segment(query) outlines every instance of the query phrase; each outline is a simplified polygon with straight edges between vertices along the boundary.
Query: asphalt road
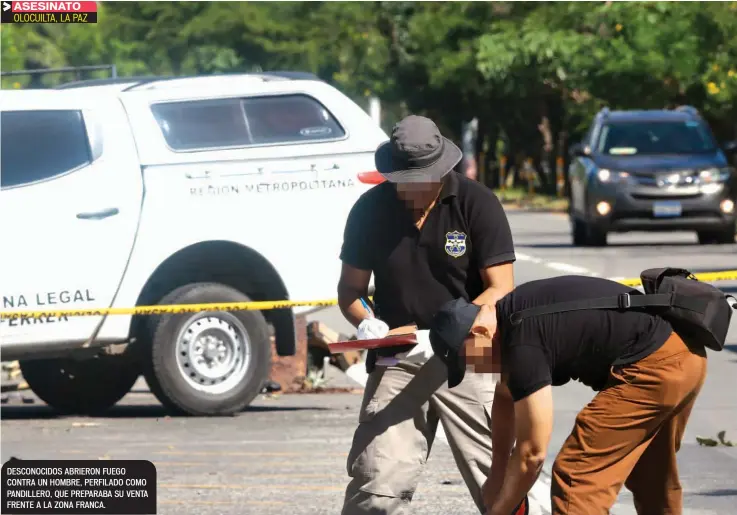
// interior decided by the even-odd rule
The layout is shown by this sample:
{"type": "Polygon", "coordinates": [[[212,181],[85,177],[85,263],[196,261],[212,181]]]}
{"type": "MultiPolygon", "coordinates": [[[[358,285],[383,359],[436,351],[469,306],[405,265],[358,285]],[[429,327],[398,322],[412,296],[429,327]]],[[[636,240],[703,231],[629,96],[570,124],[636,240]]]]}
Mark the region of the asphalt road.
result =
{"type": "MultiPolygon", "coordinates": [[[[296,515],[338,514],[346,481],[345,462],[360,401],[360,394],[341,394],[262,396],[249,410],[237,417],[222,419],[168,418],[149,393],[136,389],[105,418],[62,418],[40,405],[2,406],[2,440],[0,452],[3,463],[12,456],[24,459],[149,459],[157,465],[159,512],[213,515],[247,514],[272,515],[288,513],[296,515]]],[[[646,267],[681,266],[695,270],[737,269],[737,245],[700,247],[692,234],[644,234],[614,235],[608,248],[582,249],[570,247],[567,220],[559,215],[519,212],[509,213],[518,250],[517,283],[566,273],[593,274],[605,277],[635,277],[646,267]]],[[[686,503],[686,515],[732,514],[737,496],[737,398],[732,393],[737,372],[737,323],[732,324],[728,352],[710,353],[709,376],[686,433],[679,459],[686,503]],[[700,447],[695,436],[713,437],[723,429],[736,447],[700,447]]],[[[431,515],[471,515],[476,512],[456,470],[449,450],[439,437],[414,500],[415,513],[431,515]]],[[[545,480],[555,453],[568,433],[577,412],[594,394],[574,383],[555,390],[556,420],[550,458],[536,493],[545,496],[545,480]]],[[[351,332],[333,308],[314,315],[340,331],[351,332]]],[[[634,513],[629,496],[624,492],[612,513],[622,515],[634,513]]],[[[737,281],[723,284],[737,293],[737,281]]]]}

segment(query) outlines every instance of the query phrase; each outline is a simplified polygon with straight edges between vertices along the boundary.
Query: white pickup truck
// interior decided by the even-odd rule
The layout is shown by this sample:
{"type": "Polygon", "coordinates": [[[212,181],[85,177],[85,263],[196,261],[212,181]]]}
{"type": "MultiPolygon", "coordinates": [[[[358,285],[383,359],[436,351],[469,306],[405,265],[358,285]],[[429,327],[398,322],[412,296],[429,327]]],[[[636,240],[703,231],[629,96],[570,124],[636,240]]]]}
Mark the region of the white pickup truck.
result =
{"type": "MultiPolygon", "coordinates": [[[[84,82],[53,90],[2,91],[0,209],[3,231],[0,259],[0,295],[3,312],[262,300],[334,298],[340,269],[339,254],[346,215],[358,196],[381,180],[374,166],[373,151],[387,136],[360,106],[328,84],[299,74],[265,73],[168,79],[122,79],[84,82]]],[[[0,324],[2,360],[20,360],[24,379],[41,399],[62,412],[92,414],[106,410],[122,398],[142,373],[154,394],[168,409],[193,415],[220,415],[238,413],[256,397],[270,371],[272,331],[278,355],[295,354],[295,310],[209,312],[153,316],[122,315],[1,319],[0,324]]]]}

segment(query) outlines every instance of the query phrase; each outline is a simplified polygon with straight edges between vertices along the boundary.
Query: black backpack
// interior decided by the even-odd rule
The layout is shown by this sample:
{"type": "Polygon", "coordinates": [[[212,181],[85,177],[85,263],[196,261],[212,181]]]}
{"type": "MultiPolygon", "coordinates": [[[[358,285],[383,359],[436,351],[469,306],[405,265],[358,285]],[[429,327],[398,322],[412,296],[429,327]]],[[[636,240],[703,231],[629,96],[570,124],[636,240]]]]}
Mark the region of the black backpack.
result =
{"type": "Polygon", "coordinates": [[[702,345],[716,351],[723,350],[733,310],[737,310],[737,299],[733,296],[725,293],[708,283],[701,282],[688,270],[676,268],[656,268],[643,271],[640,276],[645,295],[625,293],[615,296],[564,302],[535,307],[515,312],[510,317],[512,324],[518,324],[524,319],[540,315],[579,310],[598,309],[616,309],[620,310],[641,309],[649,313],[658,315],[670,323],[674,330],[683,340],[692,345],[702,345]]]}

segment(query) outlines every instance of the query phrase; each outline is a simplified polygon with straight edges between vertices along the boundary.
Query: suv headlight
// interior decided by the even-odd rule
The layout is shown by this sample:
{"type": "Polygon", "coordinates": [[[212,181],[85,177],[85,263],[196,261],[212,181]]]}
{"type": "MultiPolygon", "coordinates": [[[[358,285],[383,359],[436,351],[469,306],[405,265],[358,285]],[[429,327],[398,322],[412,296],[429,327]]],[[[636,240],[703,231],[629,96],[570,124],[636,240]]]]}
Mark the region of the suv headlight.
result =
{"type": "Polygon", "coordinates": [[[612,171],[608,169],[599,169],[596,175],[599,181],[603,183],[607,183],[622,182],[626,181],[630,176],[628,172],[622,172],[612,171]]]}
{"type": "Polygon", "coordinates": [[[710,183],[725,182],[728,180],[731,173],[732,172],[730,168],[711,168],[700,171],[698,175],[701,183],[710,183]]]}

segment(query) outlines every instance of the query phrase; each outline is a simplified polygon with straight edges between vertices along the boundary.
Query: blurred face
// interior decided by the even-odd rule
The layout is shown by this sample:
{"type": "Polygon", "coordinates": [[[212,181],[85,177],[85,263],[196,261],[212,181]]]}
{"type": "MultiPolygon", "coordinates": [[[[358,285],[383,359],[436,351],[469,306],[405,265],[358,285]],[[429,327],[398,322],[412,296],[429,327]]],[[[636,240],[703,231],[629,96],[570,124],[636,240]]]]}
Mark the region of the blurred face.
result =
{"type": "Polygon", "coordinates": [[[475,319],[471,330],[464,342],[464,357],[467,368],[476,373],[501,373],[501,362],[498,342],[496,310],[484,304],[475,319]]]}
{"type": "Polygon", "coordinates": [[[398,197],[406,203],[411,209],[416,211],[426,209],[436,197],[441,187],[441,183],[423,183],[412,183],[399,183],[395,184],[398,197]]]}

